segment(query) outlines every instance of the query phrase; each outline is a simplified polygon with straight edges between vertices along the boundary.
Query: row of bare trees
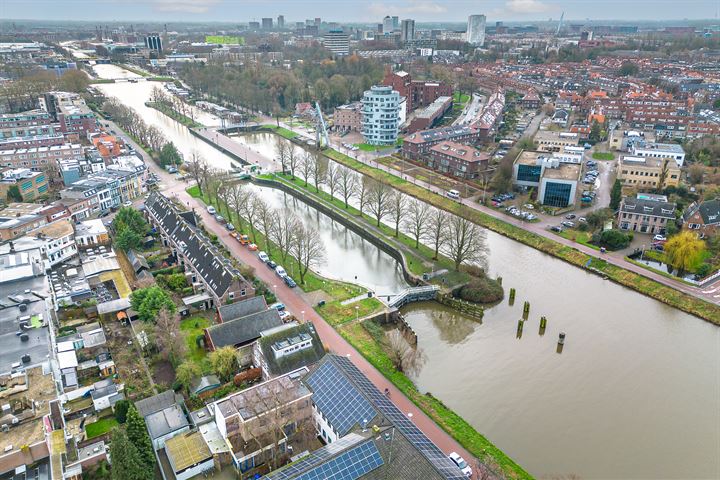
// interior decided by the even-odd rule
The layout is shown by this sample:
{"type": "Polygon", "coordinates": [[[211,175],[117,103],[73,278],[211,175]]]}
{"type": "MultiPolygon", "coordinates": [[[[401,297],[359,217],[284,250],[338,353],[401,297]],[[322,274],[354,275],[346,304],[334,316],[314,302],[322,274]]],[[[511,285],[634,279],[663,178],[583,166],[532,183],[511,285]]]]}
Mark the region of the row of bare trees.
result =
{"type": "Polygon", "coordinates": [[[161,88],[155,85],[151,91],[150,98],[152,102],[166,107],[180,115],[187,117],[194,121],[194,109],[180,98],[174,95],[169,95],[161,88]]]}
{"type": "Polygon", "coordinates": [[[159,129],[154,126],[148,126],[136,111],[123,104],[116,98],[107,99],[103,104],[103,110],[110,115],[118,125],[140,143],[154,151],[159,152],[168,141],[159,129]]]}
{"type": "Polygon", "coordinates": [[[361,213],[372,217],[379,228],[382,223],[386,223],[392,227],[397,238],[400,233],[410,236],[415,242],[415,248],[419,248],[421,242],[426,243],[433,249],[435,260],[441,252],[448,256],[454,263],[457,270],[461,265],[483,263],[486,258],[486,238],[485,231],[471,221],[432,207],[426,203],[408,196],[394,189],[387,184],[357,173],[326,158],[313,152],[298,153],[295,146],[279,139],[275,150],[285,170],[286,164],[292,177],[296,174],[303,179],[306,188],[312,182],[317,193],[323,185],[332,197],[341,199],[347,209],[353,199],[361,213]]]}
{"type": "Polygon", "coordinates": [[[291,212],[274,208],[270,205],[249,186],[239,183],[228,183],[226,174],[209,167],[206,161],[194,151],[191,161],[187,162],[187,167],[192,178],[196,181],[202,195],[219,205],[224,207],[227,218],[231,219],[235,216],[247,224],[250,234],[255,242],[257,231],[263,235],[267,246],[269,242],[273,244],[283,264],[294,260],[300,279],[300,283],[304,283],[305,277],[310,269],[321,264],[325,258],[325,248],[322,242],[318,241],[319,235],[314,227],[306,225],[291,212]]]}

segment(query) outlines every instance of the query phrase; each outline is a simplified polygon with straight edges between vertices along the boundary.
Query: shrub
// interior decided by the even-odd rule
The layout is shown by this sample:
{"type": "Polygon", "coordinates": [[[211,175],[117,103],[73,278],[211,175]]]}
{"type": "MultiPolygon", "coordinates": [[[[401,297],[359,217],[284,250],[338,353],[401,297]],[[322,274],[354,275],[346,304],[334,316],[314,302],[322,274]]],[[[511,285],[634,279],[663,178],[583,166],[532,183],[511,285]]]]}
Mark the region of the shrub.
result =
{"type": "Polygon", "coordinates": [[[607,248],[611,250],[617,250],[625,248],[629,245],[632,239],[632,234],[627,234],[621,231],[615,229],[611,229],[593,235],[593,243],[607,248]]]}
{"type": "Polygon", "coordinates": [[[712,269],[711,265],[707,263],[703,263],[696,271],[697,275],[702,278],[707,276],[711,273],[712,269]]]}
{"type": "Polygon", "coordinates": [[[480,277],[473,277],[468,284],[462,287],[459,293],[459,297],[464,300],[475,303],[491,303],[496,302],[502,299],[504,295],[503,288],[498,281],[484,275],[480,277]]]}

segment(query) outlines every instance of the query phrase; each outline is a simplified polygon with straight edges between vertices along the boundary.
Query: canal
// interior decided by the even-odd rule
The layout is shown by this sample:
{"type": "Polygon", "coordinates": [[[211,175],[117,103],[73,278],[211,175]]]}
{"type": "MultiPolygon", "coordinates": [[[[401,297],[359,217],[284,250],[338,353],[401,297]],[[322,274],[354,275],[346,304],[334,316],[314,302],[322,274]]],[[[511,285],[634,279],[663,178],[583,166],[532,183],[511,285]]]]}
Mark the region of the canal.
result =
{"type": "MultiPolygon", "coordinates": [[[[416,304],[403,311],[417,334],[428,361],[414,380],[421,391],[429,391],[451,407],[536,477],[575,474],[583,478],[650,478],[701,479],[720,477],[720,329],[712,325],[494,233],[488,232],[490,275],[502,275],[505,288],[517,288],[516,304],[511,308],[506,301],[487,310],[482,324],[434,304],[416,304]],[[531,312],[520,339],[515,335],[524,300],[531,302],[531,312]],[[559,331],[568,333],[563,353],[555,353],[559,331]],[[548,317],[548,326],[543,337],[538,334],[539,316],[548,317]]],[[[306,206],[273,191],[262,195],[274,205],[291,208],[306,221],[314,221],[328,252],[328,261],[319,270],[331,277],[373,285],[380,289],[401,287],[396,263],[370,244],[306,206]]],[[[194,148],[217,167],[231,164],[231,159],[189,134],[185,128],[143,104],[153,87],[147,82],[98,85],[104,92],[137,109],[149,124],[158,125],[187,156],[194,148]]],[[[273,154],[275,138],[264,133],[237,139],[261,153],[273,154]]]]}

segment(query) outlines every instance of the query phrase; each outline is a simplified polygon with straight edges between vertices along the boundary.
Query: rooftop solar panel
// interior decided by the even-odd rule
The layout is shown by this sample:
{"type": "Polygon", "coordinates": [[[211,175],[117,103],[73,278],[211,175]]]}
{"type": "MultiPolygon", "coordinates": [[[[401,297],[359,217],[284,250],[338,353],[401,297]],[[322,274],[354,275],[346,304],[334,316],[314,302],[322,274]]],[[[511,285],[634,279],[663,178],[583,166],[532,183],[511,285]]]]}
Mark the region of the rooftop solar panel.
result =
{"type": "Polygon", "coordinates": [[[343,436],[347,433],[356,425],[366,426],[378,415],[370,403],[355,389],[347,378],[336,367],[332,362],[326,362],[305,380],[313,391],[313,401],[340,435],[343,436]]]}
{"type": "Polygon", "coordinates": [[[431,441],[413,424],[411,420],[400,411],[384,394],[380,392],[360,370],[346,357],[334,356],[333,358],[356,387],[360,389],[363,394],[372,401],[375,406],[428,460],[444,477],[450,480],[461,480],[466,478],[458,467],[431,441]]]}

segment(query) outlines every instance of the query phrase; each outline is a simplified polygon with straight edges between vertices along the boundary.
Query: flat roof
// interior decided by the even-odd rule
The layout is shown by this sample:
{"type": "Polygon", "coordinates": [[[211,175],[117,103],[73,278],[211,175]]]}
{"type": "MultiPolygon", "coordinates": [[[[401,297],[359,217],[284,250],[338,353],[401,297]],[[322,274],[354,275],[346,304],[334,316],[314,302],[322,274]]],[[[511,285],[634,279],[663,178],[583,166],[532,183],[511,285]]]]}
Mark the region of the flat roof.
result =
{"type": "Polygon", "coordinates": [[[543,174],[543,178],[563,180],[578,180],[581,172],[581,166],[578,164],[564,163],[560,163],[557,168],[545,168],[543,174]]]}
{"type": "Polygon", "coordinates": [[[181,472],[199,463],[212,459],[213,455],[200,432],[196,431],[190,433],[177,435],[165,441],[165,447],[166,452],[174,468],[175,472],[181,472]]]}

